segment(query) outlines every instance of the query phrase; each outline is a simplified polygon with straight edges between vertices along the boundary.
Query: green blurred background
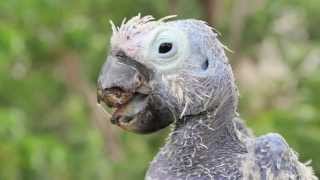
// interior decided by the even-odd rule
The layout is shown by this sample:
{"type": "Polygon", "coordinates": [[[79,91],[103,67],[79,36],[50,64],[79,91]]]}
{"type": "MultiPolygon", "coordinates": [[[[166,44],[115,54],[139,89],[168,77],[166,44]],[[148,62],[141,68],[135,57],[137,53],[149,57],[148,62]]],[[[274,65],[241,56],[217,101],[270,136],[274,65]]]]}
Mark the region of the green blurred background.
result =
{"type": "Polygon", "coordinates": [[[178,18],[196,18],[206,20],[221,33],[220,40],[235,52],[228,53],[240,88],[240,113],[257,135],[272,132],[281,133],[292,147],[298,152],[302,161],[312,160],[312,164],[318,176],[320,175],[320,12],[319,0],[199,0],[73,0],[0,0],[0,180],[17,180],[21,179],[34,180],[66,180],[77,179],[138,180],[143,178],[149,163],[164,141],[169,129],[152,135],[143,136],[125,132],[111,125],[106,115],[97,108],[95,97],[95,85],[100,68],[106,57],[111,30],[108,20],[112,19],[118,25],[123,18],[137,15],[139,11],[144,15],[151,14],[158,18],[171,14],[178,14],[178,18]]]}

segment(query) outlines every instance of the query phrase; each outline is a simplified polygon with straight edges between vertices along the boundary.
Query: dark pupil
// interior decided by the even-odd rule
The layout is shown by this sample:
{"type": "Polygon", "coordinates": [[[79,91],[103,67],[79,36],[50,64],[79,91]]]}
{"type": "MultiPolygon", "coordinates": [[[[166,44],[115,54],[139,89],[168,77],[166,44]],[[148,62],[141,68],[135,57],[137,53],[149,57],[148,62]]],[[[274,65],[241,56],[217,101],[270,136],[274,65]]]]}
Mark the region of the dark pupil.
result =
{"type": "Polygon", "coordinates": [[[165,42],[167,43],[161,43],[159,47],[159,53],[163,53],[162,54],[169,52],[172,48],[172,43],[171,43],[165,42]]]}

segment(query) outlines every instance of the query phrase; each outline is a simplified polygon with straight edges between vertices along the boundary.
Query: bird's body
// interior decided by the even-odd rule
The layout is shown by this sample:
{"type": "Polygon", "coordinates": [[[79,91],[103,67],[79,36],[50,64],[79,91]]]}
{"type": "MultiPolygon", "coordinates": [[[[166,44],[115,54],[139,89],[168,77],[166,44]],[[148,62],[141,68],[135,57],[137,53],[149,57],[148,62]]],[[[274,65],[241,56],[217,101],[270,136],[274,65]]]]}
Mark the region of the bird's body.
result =
{"type": "Polygon", "coordinates": [[[104,67],[99,79],[98,99],[104,101],[117,109],[113,119],[116,124],[125,129],[143,133],[157,131],[174,121],[174,127],[166,143],[152,162],[146,175],[146,180],[270,180],[316,180],[311,168],[299,162],[297,156],[280,135],[272,133],[259,137],[255,137],[240,119],[237,110],[238,94],[231,67],[224,52],[224,47],[217,38],[217,34],[210,27],[200,20],[156,21],[150,16],[143,17],[137,16],[117,28],[113,26],[113,35],[111,41],[111,56],[104,67]],[[114,100],[115,89],[126,95],[131,91],[133,98],[121,103],[123,99],[114,100]],[[125,71],[131,72],[127,77],[125,71]]]}
{"type": "Polygon", "coordinates": [[[173,131],[167,143],[160,151],[151,164],[146,177],[147,180],[241,180],[312,180],[317,179],[313,174],[312,169],[299,162],[296,155],[289,147],[283,138],[278,134],[272,133],[259,137],[249,136],[238,129],[235,126],[219,130],[215,130],[205,124],[205,121],[201,120],[200,123],[191,124],[182,129],[173,131]]]}

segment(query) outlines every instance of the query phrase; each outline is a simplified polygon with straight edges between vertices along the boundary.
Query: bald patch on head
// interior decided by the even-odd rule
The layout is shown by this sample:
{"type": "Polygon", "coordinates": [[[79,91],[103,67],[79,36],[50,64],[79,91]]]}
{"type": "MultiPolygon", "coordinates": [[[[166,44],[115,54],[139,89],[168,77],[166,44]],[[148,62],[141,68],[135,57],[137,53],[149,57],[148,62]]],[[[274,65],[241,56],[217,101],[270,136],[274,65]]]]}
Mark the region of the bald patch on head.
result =
{"type": "Polygon", "coordinates": [[[127,21],[126,22],[126,18],[124,18],[120,26],[116,26],[111,20],[110,22],[112,29],[113,34],[112,35],[111,40],[111,44],[114,45],[119,43],[120,42],[127,41],[142,33],[142,32],[146,32],[151,30],[157,26],[163,23],[167,20],[176,17],[176,15],[174,15],[166,16],[158,20],[157,20],[152,16],[151,15],[141,16],[140,13],[138,15],[133,17],[127,21]]]}

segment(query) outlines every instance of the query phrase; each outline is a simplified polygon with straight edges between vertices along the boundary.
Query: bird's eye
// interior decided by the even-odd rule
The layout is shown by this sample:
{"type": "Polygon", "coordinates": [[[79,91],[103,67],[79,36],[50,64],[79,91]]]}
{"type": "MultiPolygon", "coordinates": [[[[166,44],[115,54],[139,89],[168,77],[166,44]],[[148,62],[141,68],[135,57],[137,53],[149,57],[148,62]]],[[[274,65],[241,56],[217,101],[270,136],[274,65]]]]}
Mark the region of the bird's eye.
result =
{"type": "Polygon", "coordinates": [[[189,55],[189,42],[187,36],[187,34],[179,29],[174,27],[170,27],[166,25],[164,25],[157,28],[150,33],[146,38],[143,45],[143,52],[145,59],[151,60],[147,62],[149,62],[156,66],[158,70],[165,72],[174,71],[174,69],[182,65],[181,61],[185,60],[189,55]]]}
{"type": "Polygon", "coordinates": [[[170,52],[170,51],[172,48],[172,43],[168,42],[163,42],[165,43],[161,43],[159,46],[158,52],[161,54],[164,54],[170,52]]]}
{"type": "Polygon", "coordinates": [[[177,43],[172,40],[172,38],[167,38],[165,39],[160,39],[158,43],[156,43],[155,47],[156,55],[157,53],[157,58],[159,58],[159,60],[164,62],[165,61],[170,61],[174,60],[172,58],[177,55],[178,51],[177,47],[177,43]]]}

